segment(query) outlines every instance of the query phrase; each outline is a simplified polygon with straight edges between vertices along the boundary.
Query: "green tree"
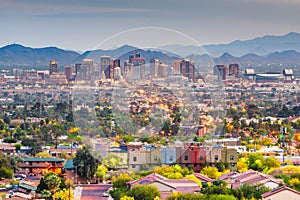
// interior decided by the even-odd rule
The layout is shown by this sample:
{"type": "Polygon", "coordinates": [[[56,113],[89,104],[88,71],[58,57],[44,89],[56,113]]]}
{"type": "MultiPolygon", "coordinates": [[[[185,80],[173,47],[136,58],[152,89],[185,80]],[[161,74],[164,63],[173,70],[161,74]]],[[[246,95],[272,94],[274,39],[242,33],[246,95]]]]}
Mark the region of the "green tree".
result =
{"type": "Polygon", "coordinates": [[[255,154],[250,154],[248,157],[248,165],[249,169],[257,170],[258,171],[262,171],[264,167],[263,164],[264,159],[262,154],[260,153],[253,153],[255,154]]]}
{"type": "Polygon", "coordinates": [[[13,171],[12,170],[5,167],[0,167],[0,178],[11,178],[9,179],[13,178],[13,171]]]}
{"type": "Polygon", "coordinates": [[[103,165],[99,165],[95,174],[97,178],[101,179],[99,180],[104,180],[104,178],[108,171],[107,167],[106,167],[103,165]]]}
{"type": "Polygon", "coordinates": [[[134,199],[152,200],[156,197],[158,196],[159,198],[160,194],[160,193],[157,187],[150,185],[136,185],[138,186],[133,186],[130,191],[129,190],[128,196],[134,197],[134,199]]]}
{"type": "Polygon", "coordinates": [[[263,162],[264,168],[270,169],[272,168],[276,168],[280,167],[280,163],[278,159],[277,160],[274,156],[270,156],[270,157],[265,158],[263,162]]]}
{"type": "Polygon", "coordinates": [[[103,161],[103,165],[107,167],[109,169],[116,169],[117,167],[122,165],[122,158],[121,158],[115,154],[111,153],[106,157],[105,157],[103,161]]]}
{"type": "Polygon", "coordinates": [[[53,172],[51,172],[47,173],[44,177],[44,182],[45,184],[49,189],[52,193],[53,195],[55,192],[59,187],[61,183],[61,179],[53,172]]]}
{"type": "Polygon", "coordinates": [[[82,148],[78,150],[74,159],[73,158],[73,163],[76,168],[78,169],[77,172],[80,177],[83,177],[89,179],[93,178],[95,173],[97,170],[98,166],[100,163],[100,158],[96,158],[89,150],[86,146],[83,146],[82,148]]]}

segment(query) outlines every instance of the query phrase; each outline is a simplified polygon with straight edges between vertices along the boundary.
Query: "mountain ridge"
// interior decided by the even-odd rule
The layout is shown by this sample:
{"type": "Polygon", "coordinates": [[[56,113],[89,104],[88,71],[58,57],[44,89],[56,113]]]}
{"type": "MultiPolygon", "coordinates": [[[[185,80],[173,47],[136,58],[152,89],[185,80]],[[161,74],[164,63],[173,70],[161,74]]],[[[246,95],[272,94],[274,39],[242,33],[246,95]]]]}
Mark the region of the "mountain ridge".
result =
{"type": "Polygon", "coordinates": [[[122,60],[127,59],[130,54],[135,50],[138,50],[148,63],[151,58],[157,58],[164,62],[169,63],[174,59],[188,57],[198,62],[205,63],[209,63],[212,58],[216,64],[227,64],[230,62],[235,62],[244,65],[286,64],[291,65],[300,65],[300,34],[295,32],[291,32],[285,35],[279,36],[264,35],[265,36],[247,40],[236,40],[230,43],[220,45],[216,44],[210,45],[207,51],[195,46],[170,45],[158,48],[159,49],[142,49],[128,45],[124,45],[115,49],[105,50],[101,49],[86,51],[81,54],[75,51],[62,49],[52,46],[37,48],[28,47],[18,44],[12,44],[4,46],[0,48],[0,66],[31,66],[33,67],[48,66],[50,60],[56,60],[60,66],[64,66],[82,62],[83,58],[89,57],[95,59],[95,63],[99,63],[100,57],[106,55],[115,58],[121,57],[122,60]],[[221,53],[218,56],[208,57],[209,50],[221,53]],[[239,48],[244,50],[239,52],[241,55],[237,55],[233,52],[238,51],[239,48]],[[279,49],[275,45],[280,46],[279,49]],[[292,48],[285,49],[290,46],[292,48]],[[266,51],[268,53],[261,54],[266,51]],[[178,49],[171,49],[176,47],[178,49]],[[231,51],[233,47],[235,50],[231,51]],[[187,49],[193,49],[190,51],[187,49]],[[244,54],[241,54],[244,51],[244,54]]]}

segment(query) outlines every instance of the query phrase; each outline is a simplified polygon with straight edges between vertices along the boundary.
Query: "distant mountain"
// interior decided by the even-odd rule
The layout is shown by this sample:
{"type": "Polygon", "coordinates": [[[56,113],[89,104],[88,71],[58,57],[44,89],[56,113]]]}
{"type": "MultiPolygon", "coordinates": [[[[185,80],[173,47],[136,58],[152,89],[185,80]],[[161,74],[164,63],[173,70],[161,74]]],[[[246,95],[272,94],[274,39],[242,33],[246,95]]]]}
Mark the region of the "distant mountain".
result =
{"type": "MultiPolygon", "coordinates": [[[[119,58],[122,60],[128,60],[130,54],[131,56],[136,49],[146,61],[149,62],[151,58],[156,58],[165,63],[170,64],[176,59],[181,59],[185,57],[192,59],[195,62],[202,65],[212,64],[212,60],[217,64],[224,64],[237,63],[243,66],[254,66],[271,64],[274,65],[291,65],[300,66],[300,45],[293,45],[298,43],[297,42],[293,43],[290,41],[297,41],[299,36],[297,33],[291,33],[284,36],[267,36],[247,41],[237,41],[228,45],[235,45],[240,44],[240,46],[247,44],[257,50],[261,51],[262,49],[252,44],[261,42],[261,46],[264,46],[264,49],[271,49],[271,44],[273,40],[273,49],[276,45],[282,44],[281,48],[293,46],[299,48],[299,51],[292,49],[290,50],[276,51],[262,55],[254,52],[244,54],[241,56],[237,56],[230,51],[226,51],[219,56],[212,57],[203,50],[191,46],[182,49],[188,53],[188,48],[192,48],[194,53],[187,55],[183,55],[177,51],[173,50],[167,50],[167,47],[156,49],[140,49],[136,47],[125,45],[112,50],[97,50],[87,51],[82,54],[72,51],[60,49],[55,47],[35,48],[26,47],[18,44],[8,45],[0,48],[0,66],[43,67],[48,66],[51,59],[57,61],[59,66],[64,66],[81,62],[83,58],[94,58],[95,63],[99,63],[100,57],[105,55],[110,56],[113,58],[119,58]],[[292,46],[288,46],[289,43],[292,46]],[[275,40],[280,40],[276,42],[275,40]]],[[[181,47],[178,45],[169,45],[168,48],[181,47]]]]}
{"type": "Polygon", "coordinates": [[[273,36],[267,35],[265,36],[243,41],[239,40],[226,44],[216,44],[204,45],[202,49],[202,47],[192,46],[174,45],[170,45],[161,47],[162,48],[174,52],[178,52],[179,55],[185,56],[193,54],[199,54],[199,50],[201,52],[205,51],[210,55],[214,57],[218,57],[227,52],[228,53],[235,56],[241,56],[246,54],[253,53],[259,55],[264,55],[269,54],[275,52],[280,52],[288,50],[295,50],[300,52],[300,33],[291,32],[287,34],[280,36],[273,36]]]}
{"type": "Polygon", "coordinates": [[[87,51],[85,52],[76,59],[76,62],[81,62],[83,58],[91,58],[98,62],[100,61],[100,57],[103,56],[110,56],[113,58],[117,58],[124,54],[125,54],[134,50],[138,48],[131,46],[127,45],[123,45],[123,46],[116,48],[112,50],[102,50],[102,49],[87,51]]]}
{"type": "Polygon", "coordinates": [[[49,60],[53,60],[57,61],[59,65],[67,65],[72,63],[80,54],[73,51],[68,51],[60,49],[56,47],[34,48],[27,47],[17,44],[8,45],[0,48],[0,65],[13,66],[13,65],[18,66],[45,66],[49,65],[49,60]]]}
{"type": "Polygon", "coordinates": [[[271,64],[276,65],[284,64],[287,65],[300,65],[300,53],[294,50],[289,50],[281,52],[276,52],[261,56],[251,53],[253,54],[247,54],[240,57],[235,57],[228,53],[225,53],[221,56],[213,59],[216,64],[223,64],[238,63],[245,66],[252,65],[252,66],[263,65],[271,64]]]}

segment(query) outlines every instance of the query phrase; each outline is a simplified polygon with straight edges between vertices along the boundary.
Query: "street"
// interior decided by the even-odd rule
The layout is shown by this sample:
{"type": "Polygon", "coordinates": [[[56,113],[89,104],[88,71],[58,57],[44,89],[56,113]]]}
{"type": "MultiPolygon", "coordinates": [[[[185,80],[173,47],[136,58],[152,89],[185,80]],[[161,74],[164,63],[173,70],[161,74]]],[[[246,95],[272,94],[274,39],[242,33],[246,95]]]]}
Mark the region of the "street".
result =
{"type": "Polygon", "coordinates": [[[79,185],[81,186],[77,187],[77,191],[76,191],[74,196],[75,198],[75,200],[79,199],[82,200],[106,200],[113,199],[110,197],[103,197],[103,193],[108,191],[107,190],[113,185],[109,184],[101,185],[87,184],[83,184],[85,185],[79,185]],[[76,194],[79,190],[79,193],[81,190],[81,195],[76,194]],[[79,188],[81,189],[78,189],[79,188]]]}

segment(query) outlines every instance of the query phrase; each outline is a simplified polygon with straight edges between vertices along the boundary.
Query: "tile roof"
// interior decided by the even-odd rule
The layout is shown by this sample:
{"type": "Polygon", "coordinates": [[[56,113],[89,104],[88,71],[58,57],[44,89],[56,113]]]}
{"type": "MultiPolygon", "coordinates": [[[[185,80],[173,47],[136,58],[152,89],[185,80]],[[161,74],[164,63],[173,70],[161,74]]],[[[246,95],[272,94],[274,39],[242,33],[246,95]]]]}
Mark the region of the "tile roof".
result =
{"type": "Polygon", "coordinates": [[[66,160],[64,167],[64,169],[66,169],[71,170],[75,168],[73,164],[73,159],[71,160],[66,160]]]}
{"type": "Polygon", "coordinates": [[[197,178],[201,180],[201,182],[213,182],[214,180],[210,178],[199,173],[194,173],[194,174],[197,178]]]}
{"type": "Polygon", "coordinates": [[[26,162],[61,162],[65,161],[63,159],[53,158],[36,158],[32,157],[34,158],[23,158],[23,161],[26,162]]]}
{"type": "Polygon", "coordinates": [[[21,183],[18,185],[18,187],[23,188],[27,190],[36,191],[37,188],[33,186],[27,184],[21,183]]]}
{"type": "Polygon", "coordinates": [[[288,190],[295,193],[299,195],[299,200],[300,198],[300,192],[290,188],[286,186],[282,186],[280,187],[275,189],[271,191],[265,193],[260,196],[263,198],[265,198],[280,192],[286,190],[288,190]]]}

